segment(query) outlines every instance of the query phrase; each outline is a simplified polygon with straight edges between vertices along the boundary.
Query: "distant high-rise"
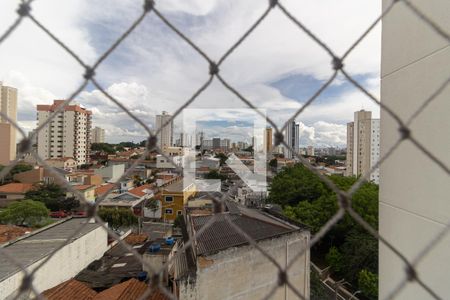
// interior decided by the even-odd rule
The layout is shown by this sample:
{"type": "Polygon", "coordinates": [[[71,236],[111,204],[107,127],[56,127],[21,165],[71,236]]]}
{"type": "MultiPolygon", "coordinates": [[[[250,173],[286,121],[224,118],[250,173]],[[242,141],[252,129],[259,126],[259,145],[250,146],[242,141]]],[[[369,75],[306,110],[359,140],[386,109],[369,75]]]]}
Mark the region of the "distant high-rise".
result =
{"type": "Polygon", "coordinates": [[[92,143],[104,143],[105,141],[105,130],[99,127],[94,127],[96,128],[92,129],[91,140],[92,143]]]}
{"type": "Polygon", "coordinates": [[[230,149],[231,145],[231,140],[227,138],[223,139],[221,139],[220,142],[220,146],[222,150],[227,151],[230,149]]]}
{"type": "MultiPolygon", "coordinates": [[[[0,116],[0,165],[6,165],[10,163],[10,161],[14,160],[16,156],[16,130],[14,126],[10,124],[8,120],[2,116],[0,116]]],[[[5,115],[12,121],[17,121],[17,89],[13,88],[14,87],[3,86],[2,82],[0,82],[0,111],[5,115]]]]}
{"type": "MultiPolygon", "coordinates": [[[[347,123],[347,146],[346,169],[346,176],[358,176],[367,174],[370,170],[377,162],[379,158],[380,141],[379,130],[380,126],[379,119],[372,119],[370,111],[361,110],[354,113],[354,122],[347,123]]],[[[371,175],[369,179],[377,183],[379,182],[379,174],[377,168],[371,175]]]]}
{"type": "Polygon", "coordinates": [[[212,147],[214,150],[221,149],[221,139],[219,138],[213,138],[212,141],[212,147]]]}
{"type": "Polygon", "coordinates": [[[273,136],[273,132],[271,127],[267,127],[265,130],[264,137],[264,148],[267,154],[269,154],[272,152],[273,142],[272,138],[273,136]]]}
{"type": "MultiPolygon", "coordinates": [[[[56,158],[71,157],[75,159],[79,165],[89,163],[91,120],[92,112],[76,104],[67,105],[61,112],[60,112],[45,126],[39,131],[37,140],[38,144],[38,153],[43,159],[56,158]]],[[[56,111],[58,107],[64,103],[64,100],[54,100],[53,105],[37,105],[37,114],[38,126],[42,125],[56,111]]]]}
{"type": "Polygon", "coordinates": [[[306,152],[307,155],[310,156],[315,156],[315,150],[313,146],[308,146],[306,152]]]}
{"type": "Polygon", "coordinates": [[[299,124],[294,121],[296,120],[291,120],[288,124],[288,125],[285,131],[284,139],[287,145],[291,147],[294,151],[293,153],[289,148],[285,147],[284,148],[284,154],[286,158],[291,158],[289,159],[295,158],[295,153],[297,153],[298,155],[299,149],[299,140],[300,136],[299,129],[299,124]]]}
{"type": "Polygon", "coordinates": [[[169,120],[173,117],[165,111],[163,111],[161,115],[156,115],[156,130],[162,130],[158,133],[157,138],[157,144],[160,149],[162,149],[165,147],[169,147],[173,146],[173,120],[169,120]]]}

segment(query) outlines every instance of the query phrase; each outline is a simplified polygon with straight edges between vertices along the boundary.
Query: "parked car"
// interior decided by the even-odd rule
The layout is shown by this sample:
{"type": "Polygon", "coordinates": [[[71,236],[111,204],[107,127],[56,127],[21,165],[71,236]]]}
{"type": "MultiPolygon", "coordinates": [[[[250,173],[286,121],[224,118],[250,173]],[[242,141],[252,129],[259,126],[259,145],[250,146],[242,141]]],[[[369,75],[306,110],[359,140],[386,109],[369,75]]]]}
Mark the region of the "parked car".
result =
{"type": "Polygon", "coordinates": [[[85,211],[75,211],[72,213],[72,217],[87,217],[87,212],[85,211]]]}
{"type": "Polygon", "coordinates": [[[49,213],[49,216],[52,218],[64,218],[68,216],[67,212],[61,210],[59,211],[53,211],[49,213]]]}

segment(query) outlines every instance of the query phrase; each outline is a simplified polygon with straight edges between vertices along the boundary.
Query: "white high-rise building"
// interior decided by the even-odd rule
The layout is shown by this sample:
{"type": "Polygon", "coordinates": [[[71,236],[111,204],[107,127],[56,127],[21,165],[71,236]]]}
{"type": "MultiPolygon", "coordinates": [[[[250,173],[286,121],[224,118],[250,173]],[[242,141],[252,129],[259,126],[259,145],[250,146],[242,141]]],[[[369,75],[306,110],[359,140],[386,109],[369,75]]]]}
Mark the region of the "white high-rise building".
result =
{"type": "MultiPolygon", "coordinates": [[[[38,154],[44,159],[70,157],[74,158],[79,165],[89,163],[91,120],[92,112],[78,105],[74,104],[67,106],[60,112],[45,126],[38,132],[38,154]]],[[[58,106],[63,104],[65,100],[55,100],[52,105],[37,105],[37,114],[38,126],[44,123],[56,110],[58,106]]]]}
{"type": "Polygon", "coordinates": [[[160,149],[162,149],[165,147],[169,147],[173,146],[173,119],[171,122],[170,120],[172,116],[165,111],[163,111],[161,115],[156,115],[156,130],[160,130],[161,129],[157,136],[157,144],[160,149]],[[164,125],[167,123],[166,127],[164,125]]]}
{"type": "Polygon", "coordinates": [[[96,128],[92,129],[91,140],[92,143],[104,143],[105,141],[105,130],[99,127],[94,127],[96,128]]]}
{"type": "Polygon", "coordinates": [[[295,158],[295,153],[299,154],[299,141],[300,137],[299,128],[299,124],[294,121],[296,120],[291,120],[288,125],[285,131],[284,138],[286,144],[290,146],[294,151],[293,153],[290,149],[284,147],[284,156],[287,158],[291,158],[289,159],[295,158]]]}
{"type": "MultiPolygon", "coordinates": [[[[375,165],[379,161],[380,157],[380,120],[378,119],[372,119],[371,122],[371,136],[370,161],[370,165],[371,167],[375,165]]],[[[379,168],[377,168],[371,173],[370,177],[370,180],[378,184],[379,184],[379,168]]]]}
{"type": "MultiPolygon", "coordinates": [[[[364,175],[370,172],[371,168],[376,164],[379,158],[380,140],[380,123],[379,119],[372,119],[372,115],[370,111],[361,110],[354,113],[354,122],[347,123],[347,147],[346,170],[346,176],[357,176],[364,175]]],[[[377,168],[370,176],[370,180],[378,184],[379,182],[379,171],[377,168]]]]}
{"type": "MultiPolygon", "coordinates": [[[[0,165],[8,165],[11,161],[15,159],[16,155],[16,128],[12,126],[6,118],[0,116],[0,165]]],[[[1,81],[0,84],[0,111],[5,115],[12,121],[17,121],[17,89],[11,87],[3,86],[1,81]]]]}

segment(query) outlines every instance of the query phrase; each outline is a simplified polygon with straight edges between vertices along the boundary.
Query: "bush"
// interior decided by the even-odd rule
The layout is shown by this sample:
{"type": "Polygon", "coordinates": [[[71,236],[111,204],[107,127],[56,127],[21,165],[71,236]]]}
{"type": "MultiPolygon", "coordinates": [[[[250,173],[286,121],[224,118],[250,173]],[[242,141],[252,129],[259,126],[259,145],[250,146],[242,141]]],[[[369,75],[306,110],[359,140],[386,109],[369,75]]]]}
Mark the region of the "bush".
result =
{"type": "Polygon", "coordinates": [[[107,222],[110,227],[115,230],[124,227],[129,227],[138,224],[138,220],[131,210],[126,208],[101,208],[98,212],[99,217],[105,222],[107,222]]]}
{"type": "Polygon", "coordinates": [[[358,286],[359,288],[366,297],[370,299],[377,299],[378,297],[378,275],[371,272],[365,269],[364,269],[359,272],[358,277],[358,286]]]}

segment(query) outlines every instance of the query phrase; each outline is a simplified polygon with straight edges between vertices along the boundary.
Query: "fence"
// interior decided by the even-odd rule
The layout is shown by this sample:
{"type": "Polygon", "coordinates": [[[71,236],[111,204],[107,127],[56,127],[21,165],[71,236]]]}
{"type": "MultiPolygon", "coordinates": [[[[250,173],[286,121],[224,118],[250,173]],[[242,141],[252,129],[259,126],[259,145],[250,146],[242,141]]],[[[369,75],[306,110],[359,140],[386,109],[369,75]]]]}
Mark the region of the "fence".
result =
{"type": "MultiPolygon", "coordinates": [[[[296,111],[291,120],[299,116],[325,91],[340,73],[347,80],[396,121],[401,137],[370,171],[372,172],[382,164],[395,152],[399,145],[408,141],[437,165],[448,175],[450,171],[448,166],[426,148],[427,147],[415,138],[409,126],[449,84],[450,77],[432,94],[423,101],[423,105],[407,120],[402,120],[392,108],[381,102],[345,70],[345,60],[383,18],[397,5],[404,5],[439,36],[450,43],[450,34],[427,16],[409,0],[392,0],[382,13],[361,35],[342,56],[338,56],[329,46],[290,12],[281,1],[273,0],[268,1],[266,10],[216,62],[158,10],[157,2],[150,0],[143,1],[142,13],[128,28],[96,61],[93,65],[88,65],[71,49],[65,44],[63,39],[54,35],[51,28],[47,27],[33,15],[32,8],[33,0],[22,0],[17,9],[17,19],[0,35],[0,47],[6,42],[25,18],[29,19],[80,64],[84,70],[83,79],[80,85],[50,117],[36,129],[32,136],[28,137],[20,126],[2,114],[23,136],[18,149],[18,158],[0,172],[1,179],[20,161],[21,154],[30,152],[31,140],[41,130],[90,83],[146,130],[148,137],[145,151],[122,176],[116,183],[127,176],[132,169],[141,162],[152,149],[164,154],[156,145],[158,131],[154,132],[141,120],[127,109],[126,105],[108,93],[96,79],[96,70],[105,60],[140,24],[150,14],[154,14],[171,30],[195,50],[209,65],[209,77],[172,115],[172,119],[163,125],[168,124],[186,108],[216,80],[248,106],[264,117],[275,130],[275,145],[282,145],[294,153],[301,162],[321,179],[338,197],[338,211],[314,236],[309,244],[309,248],[316,244],[346,213],[403,261],[405,268],[405,278],[386,298],[394,298],[408,281],[415,282],[428,292],[430,296],[436,299],[440,298],[420,277],[416,270],[417,264],[449,230],[450,224],[424,249],[416,259],[410,261],[362,218],[352,207],[352,196],[368,178],[369,174],[361,177],[348,192],[340,190],[331,180],[317,171],[305,158],[298,154],[284,141],[282,132],[286,129],[288,122],[279,128],[269,117],[264,116],[253,103],[232,86],[221,74],[220,69],[227,59],[266,18],[274,10],[280,10],[299,30],[307,35],[329,55],[333,73],[325,83],[296,111]]],[[[27,271],[13,255],[0,247],[1,255],[7,257],[22,270],[24,277],[21,289],[21,293],[31,290],[40,298],[33,285],[33,275],[60,249],[69,242],[69,238],[44,260],[40,266],[32,271],[27,271]]],[[[266,253],[261,253],[275,264],[279,272],[279,285],[287,285],[301,300],[306,298],[290,282],[287,271],[301,255],[309,249],[305,248],[284,269],[266,253]]],[[[104,194],[88,212],[89,217],[95,218],[120,244],[128,249],[143,264],[142,257],[104,224],[97,214],[98,207],[108,194],[104,194]]],[[[158,280],[159,276],[153,276],[154,282],[142,299],[149,295],[157,285],[169,298],[175,298],[158,280]]],[[[41,158],[37,154],[33,154],[36,160],[46,168],[52,171],[54,176],[64,182],[64,178],[54,170],[41,158]]],[[[228,221],[233,228],[248,240],[249,244],[256,246],[255,242],[229,220],[228,221]]],[[[85,201],[84,196],[65,183],[66,188],[85,201]]],[[[197,234],[201,234],[215,219],[205,225],[197,234]]],[[[169,265],[170,261],[160,270],[153,270],[156,275],[169,265]]],[[[192,245],[192,239],[184,245],[184,249],[192,245]]],[[[275,293],[276,287],[265,298],[269,298],[275,293]]],[[[72,236],[72,237],[82,230],[82,225],[72,236]]],[[[217,204],[224,200],[215,198],[217,204]]],[[[218,205],[218,213],[222,206],[218,205]]]]}

